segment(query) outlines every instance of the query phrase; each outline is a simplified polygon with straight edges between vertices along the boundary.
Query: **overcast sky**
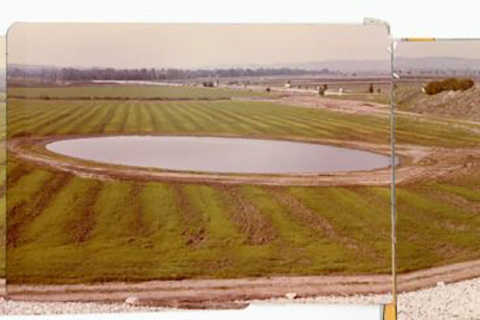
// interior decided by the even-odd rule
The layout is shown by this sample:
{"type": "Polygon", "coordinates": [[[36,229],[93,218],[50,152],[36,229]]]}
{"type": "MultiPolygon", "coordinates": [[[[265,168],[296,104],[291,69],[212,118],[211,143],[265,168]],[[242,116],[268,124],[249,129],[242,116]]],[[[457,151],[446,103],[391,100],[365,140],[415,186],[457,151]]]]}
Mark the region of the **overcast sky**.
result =
{"type": "Polygon", "coordinates": [[[0,69],[5,69],[6,59],[6,49],[5,45],[6,45],[4,37],[0,37],[0,69]]]}
{"type": "Polygon", "coordinates": [[[282,63],[295,63],[337,60],[389,59],[386,50],[389,40],[386,28],[377,26],[349,25],[294,25],[284,25],[194,24],[36,24],[17,23],[9,30],[8,37],[9,63],[82,67],[108,67],[125,68],[158,67],[191,68],[243,66],[267,66],[282,63]]]}
{"type": "Polygon", "coordinates": [[[480,59],[480,40],[468,40],[454,41],[450,40],[448,41],[420,42],[402,42],[397,44],[396,51],[396,56],[399,57],[411,58],[428,57],[455,57],[475,59],[480,59]]]}

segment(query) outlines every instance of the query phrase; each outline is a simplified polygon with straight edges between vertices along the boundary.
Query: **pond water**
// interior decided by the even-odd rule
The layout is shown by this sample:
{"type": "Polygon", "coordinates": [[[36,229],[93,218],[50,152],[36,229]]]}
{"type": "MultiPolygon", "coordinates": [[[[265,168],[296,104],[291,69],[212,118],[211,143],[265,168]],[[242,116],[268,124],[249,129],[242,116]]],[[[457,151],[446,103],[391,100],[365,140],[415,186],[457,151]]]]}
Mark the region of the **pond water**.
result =
{"type": "Polygon", "coordinates": [[[323,173],[339,171],[351,171],[370,170],[387,167],[390,163],[390,157],[369,152],[326,145],[278,140],[269,140],[238,138],[211,137],[171,136],[114,136],[110,137],[100,137],[69,139],[53,142],[46,146],[48,150],[63,155],[86,160],[112,164],[166,169],[171,170],[228,173],[279,174],[292,173],[323,173]]]}

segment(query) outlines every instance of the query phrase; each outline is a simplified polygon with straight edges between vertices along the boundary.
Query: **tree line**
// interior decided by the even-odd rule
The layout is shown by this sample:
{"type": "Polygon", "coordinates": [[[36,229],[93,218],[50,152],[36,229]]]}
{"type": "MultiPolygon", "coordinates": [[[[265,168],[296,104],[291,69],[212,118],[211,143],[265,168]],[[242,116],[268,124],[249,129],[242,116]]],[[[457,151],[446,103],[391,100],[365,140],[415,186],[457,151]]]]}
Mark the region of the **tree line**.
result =
{"type": "Polygon", "coordinates": [[[315,70],[315,71],[310,70],[287,68],[266,68],[252,69],[248,68],[212,69],[200,69],[196,70],[184,69],[157,69],[153,68],[131,69],[97,68],[84,69],[72,68],[63,68],[59,69],[49,68],[28,68],[14,67],[8,69],[8,74],[9,80],[20,82],[30,81],[47,83],[104,80],[143,81],[160,81],[179,80],[200,79],[205,78],[209,79],[224,78],[252,77],[267,76],[297,76],[301,75],[336,74],[328,69],[315,70]]]}

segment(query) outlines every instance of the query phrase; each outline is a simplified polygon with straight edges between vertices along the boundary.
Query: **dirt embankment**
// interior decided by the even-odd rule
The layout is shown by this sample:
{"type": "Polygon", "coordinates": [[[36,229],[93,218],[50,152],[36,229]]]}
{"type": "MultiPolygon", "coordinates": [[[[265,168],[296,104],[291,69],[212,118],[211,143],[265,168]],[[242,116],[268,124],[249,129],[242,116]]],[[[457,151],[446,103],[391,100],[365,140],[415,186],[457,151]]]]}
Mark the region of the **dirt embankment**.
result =
{"type": "Polygon", "coordinates": [[[289,94],[281,97],[278,101],[279,103],[291,106],[298,106],[302,107],[324,109],[348,113],[363,114],[369,114],[367,115],[377,114],[388,115],[389,111],[389,106],[383,104],[350,100],[342,100],[319,96],[318,94],[289,94]]]}
{"type": "Polygon", "coordinates": [[[411,105],[410,110],[417,113],[434,115],[468,120],[473,121],[480,121],[480,85],[477,85],[472,88],[465,91],[447,91],[431,96],[425,94],[417,101],[411,105]]]}
{"type": "MultiPolygon", "coordinates": [[[[153,281],[133,284],[123,283],[114,283],[83,285],[20,285],[12,284],[8,286],[9,298],[20,301],[47,301],[66,302],[70,301],[87,302],[123,302],[129,297],[136,297],[139,305],[204,308],[213,307],[229,306],[233,303],[242,304],[251,300],[261,300],[284,297],[288,293],[295,293],[297,297],[332,296],[342,296],[387,293],[391,290],[391,283],[392,279],[390,275],[360,275],[356,276],[318,276],[233,279],[209,280],[153,281]]],[[[480,276],[480,260],[462,263],[403,274],[398,276],[399,292],[411,291],[435,286],[439,282],[450,283],[480,276]]]]}
{"type": "MultiPolygon", "coordinates": [[[[147,181],[169,181],[234,184],[279,185],[308,186],[385,186],[391,184],[391,173],[389,168],[366,171],[301,174],[271,175],[244,175],[167,171],[145,168],[104,164],[61,156],[45,149],[45,145],[51,142],[76,137],[68,136],[57,136],[45,138],[19,138],[11,139],[8,143],[8,150],[17,158],[52,170],[69,173],[79,176],[103,180],[117,179],[147,181]]],[[[397,169],[397,180],[398,184],[420,181],[427,178],[432,178],[463,174],[480,168],[480,150],[474,149],[452,149],[406,145],[399,145],[397,149],[401,162],[397,169]]],[[[301,141],[314,143],[336,145],[350,148],[375,152],[388,155],[391,146],[365,143],[328,140],[311,139],[301,141]]]]}

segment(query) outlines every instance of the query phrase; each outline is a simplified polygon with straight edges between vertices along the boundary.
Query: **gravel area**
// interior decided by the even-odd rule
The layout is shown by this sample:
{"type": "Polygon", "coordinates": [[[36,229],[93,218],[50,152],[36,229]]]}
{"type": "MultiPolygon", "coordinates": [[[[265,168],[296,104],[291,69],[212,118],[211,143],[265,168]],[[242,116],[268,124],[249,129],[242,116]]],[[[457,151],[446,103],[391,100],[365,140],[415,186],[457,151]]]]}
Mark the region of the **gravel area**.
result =
{"type": "Polygon", "coordinates": [[[156,308],[136,306],[125,303],[123,304],[111,304],[89,303],[53,303],[31,302],[23,302],[6,300],[0,297],[0,315],[24,315],[69,314],[109,313],[125,313],[134,312],[157,311],[166,310],[163,308],[156,308]]]}
{"type": "MultiPolygon", "coordinates": [[[[446,319],[469,320],[480,319],[480,278],[449,284],[438,283],[436,287],[400,294],[398,299],[400,320],[429,320],[433,319],[440,320],[446,319]]],[[[25,315],[46,314],[93,313],[107,313],[153,311],[160,311],[166,309],[137,306],[130,304],[68,303],[40,303],[8,301],[0,298],[0,314],[21,314],[25,315]]],[[[327,304],[332,303],[355,304],[373,304],[388,303],[391,299],[390,295],[353,296],[349,297],[325,297],[297,299],[292,292],[287,299],[276,299],[268,302],[303,303],[320,303],[327,304]]],[[[264,301],[251,301],[255,303],[267,303],[264,301]]]]}
{"type": "Polygon", "coordinates": [[[437,287],[403,294],[399,296],[399,319],[409,320],[432,319],[440,320],[443,319],[469,320],[480,319],[480,278],[464,281],[452,284],[444,285],[440,282],[437,287]]]}
{"type": "MultiPolygon", "coordinates": [[[[480,320],[480,278],[475,279],[449,284],[438,283],[436,287],[415,291],[400,294],[398,298],[398,320],[429,320],[433,319],[438,320],[480,320]]],[[[372,295],[370,296],[334,297],[323,297],[292,300],[301,303],[333,303],[356,304],[385,304],[392,300],[390,295],[372,295]]],[[[288,302],[288,299],[282,299],[281,302],[288,302]]]]}

